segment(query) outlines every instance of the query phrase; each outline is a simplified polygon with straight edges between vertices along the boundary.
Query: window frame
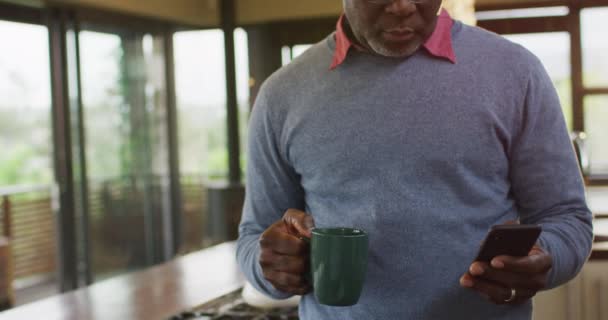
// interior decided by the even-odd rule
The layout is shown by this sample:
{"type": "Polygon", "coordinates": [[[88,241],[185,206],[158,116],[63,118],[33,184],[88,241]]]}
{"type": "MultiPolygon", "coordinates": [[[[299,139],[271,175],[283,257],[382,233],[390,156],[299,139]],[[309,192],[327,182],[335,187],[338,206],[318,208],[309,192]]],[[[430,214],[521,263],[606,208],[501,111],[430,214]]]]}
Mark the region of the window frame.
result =
{"type": "MultiPolygon", "coordinates": [[[[581,22],[581,10],[587,8],[608,7],[608,0],[588,0],[583,2],[557,1],[527,2],[516,4],[500,5],[500,4],[476,6],[476,11],[486,11],[563,6],[569,7],[569,14],[562,16],[545,16],[525,18],[513,18],[486,20],[478,20],[478,26],[500,34],[542,33],[555,32],[568,32],[570,36],[571,85],[572,99],[572,117],[573,131],[585,132],[584,107],[585,97],[608,94],[608,87],[597,87],[589,88],[584,86],[583,77],[581,22]]],[[[586,185],[608,185],[608,174],[592,173],[585,177],[586,185]]]]}

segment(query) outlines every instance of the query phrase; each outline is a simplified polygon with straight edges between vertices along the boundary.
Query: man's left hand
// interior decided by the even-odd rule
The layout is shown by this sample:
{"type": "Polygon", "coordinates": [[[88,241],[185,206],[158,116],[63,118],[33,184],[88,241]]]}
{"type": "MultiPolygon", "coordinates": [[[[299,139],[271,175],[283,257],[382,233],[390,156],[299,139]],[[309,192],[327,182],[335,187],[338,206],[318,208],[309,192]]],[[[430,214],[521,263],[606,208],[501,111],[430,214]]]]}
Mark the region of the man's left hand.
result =
{"type": "Polygon", "coordinates": [[[526,257],[501,256],[494,257],[490,264],[484,262],[476,261],[471,265],[468,271],[460,279],[461,286],[473,289],[496,304],[520,304],[530,299],[539,291],[545,288],[547,284],[548,273],[552,266],[552,257],[538,246],[534,246],[526,257]]]}

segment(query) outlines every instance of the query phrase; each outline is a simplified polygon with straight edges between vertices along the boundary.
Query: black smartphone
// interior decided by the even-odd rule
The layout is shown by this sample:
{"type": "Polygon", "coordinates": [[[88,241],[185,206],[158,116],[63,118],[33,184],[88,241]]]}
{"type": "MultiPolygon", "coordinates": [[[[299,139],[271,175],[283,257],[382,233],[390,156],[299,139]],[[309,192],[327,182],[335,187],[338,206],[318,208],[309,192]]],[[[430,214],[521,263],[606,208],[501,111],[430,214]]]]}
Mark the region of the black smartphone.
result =
{"type": "Polygon", "coordinates": [[[540,226],[529,224],[513,224],[511,225],[496,225],[491,228],[481,246],[475,261],[489,262],[495,257],[500,255],[517,256],[527,256],[530,251],[535,244],[542,230],[540,226]]]}

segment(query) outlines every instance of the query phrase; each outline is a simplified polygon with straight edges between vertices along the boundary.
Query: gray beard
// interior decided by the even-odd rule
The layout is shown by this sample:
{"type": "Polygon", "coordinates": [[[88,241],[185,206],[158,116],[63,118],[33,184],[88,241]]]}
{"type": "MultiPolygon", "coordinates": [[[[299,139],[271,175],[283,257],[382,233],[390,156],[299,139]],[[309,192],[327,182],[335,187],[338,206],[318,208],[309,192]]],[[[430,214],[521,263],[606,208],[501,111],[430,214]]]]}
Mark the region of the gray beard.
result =
{"type": "Polygon", "coordinates": [[[369,40],[368,44],[373,51],[378,54],[382,56],[396,58],[403,58],[408,57],[414,54],[419,48],[419,46],[414,48],[413,50],[408,50],[407,48],[402,50],[393,50],[389,49],[384,46],[378,41],[374,40],[369,40]]]}

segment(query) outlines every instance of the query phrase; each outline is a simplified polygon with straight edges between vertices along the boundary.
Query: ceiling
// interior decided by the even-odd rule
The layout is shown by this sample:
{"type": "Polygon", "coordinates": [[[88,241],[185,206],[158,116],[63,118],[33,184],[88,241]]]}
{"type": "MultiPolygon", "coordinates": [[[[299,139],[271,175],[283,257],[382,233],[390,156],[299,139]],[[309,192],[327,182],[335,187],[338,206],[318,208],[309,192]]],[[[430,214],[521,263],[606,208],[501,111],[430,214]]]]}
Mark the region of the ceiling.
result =
{"type": "MultiPolygon", "coordinates": [[[[92,8],[96,8],[163,19],[194,26],[210,27],[219,25],[219,0],[0,0],[1,1],[41,7],[54,4],[78,6],[92,8]]],[[[342,9],[342,0],[236,0],[236,20],[238,25],[245,25],[268,22],[323,17],[331,17],[339,15],[342,9]]],[[[476,6],[513,5],[519,5],[524,6],[529,3],[537,5],[541,3],[555,4],[558,0],[476,0],[476,6]]],[[[563,0],[564,4],[569,0],[563,0]]]]}

